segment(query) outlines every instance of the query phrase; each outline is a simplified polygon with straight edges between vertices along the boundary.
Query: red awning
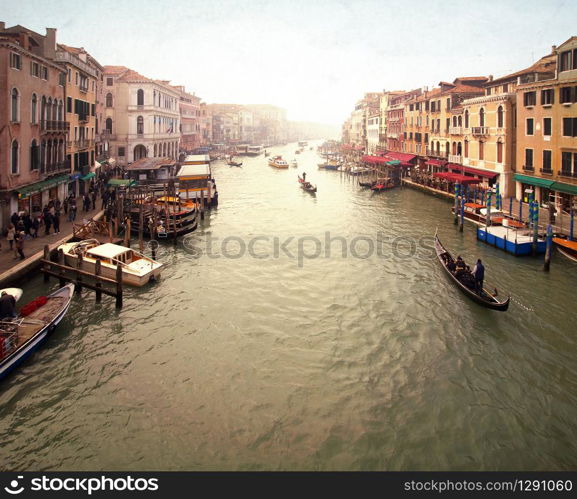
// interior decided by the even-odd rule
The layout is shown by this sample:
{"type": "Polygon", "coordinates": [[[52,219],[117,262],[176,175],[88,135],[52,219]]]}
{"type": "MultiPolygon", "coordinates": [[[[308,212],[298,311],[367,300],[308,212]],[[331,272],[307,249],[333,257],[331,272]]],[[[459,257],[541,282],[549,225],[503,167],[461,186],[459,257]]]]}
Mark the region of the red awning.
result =
{"type": "Polygon", "coordinates": [[[444,165],[444,161],[434,159],[430,159],[425,163],[428,165],[434,166],[441,167],[444,165]]]}
{"type": "Polygon", "coordinates": [[[416,156],[411,154],[396,152],[388,151],[385,156],[386,157],[390,160],[398,160],[402,162],[408,163],[412,161],[416,156]]]}
{"type": "Polygon", "coordinates": [[[451,163],[448,163],[448,168],[456,172],[465,172],[470,174],[477,175],[487,178],[492,179],[496,177],[498,173],[490,171],[469,167],[451,163]]]}
{"type": "Polygon", "coordinates": [[[384,164],[388,161],[389,161],[387,158],[378,156],[365,155],[362,157],[362,161],[366,163],[377,164],[384,164]]]}
{"type": "Polygon", "coordinates": [[[476,184],[481,182],[482,180],[471,177],[449,172],[440,172],[438,173],[434,173],[433,176],[444,179],[451,182],[463,184],[476,184]]]}

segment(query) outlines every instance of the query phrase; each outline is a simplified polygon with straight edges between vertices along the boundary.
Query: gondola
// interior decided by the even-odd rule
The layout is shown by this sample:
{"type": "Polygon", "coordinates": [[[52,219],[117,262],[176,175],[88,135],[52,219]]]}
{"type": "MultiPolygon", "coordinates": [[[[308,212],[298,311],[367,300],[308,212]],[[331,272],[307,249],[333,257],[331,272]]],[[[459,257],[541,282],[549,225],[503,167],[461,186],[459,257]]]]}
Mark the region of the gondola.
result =
{"type": "Polygon", "coordinates": [[[435,248],[438,259],[449,277],[458,288],[471,299],[480,305],[494,310],[503,311],[507,311],[511,297],[507,297],[504,301],[497,298],[497,291],[495,288],[495,293],[490,293],[485,285],[481,294],[478,294],[474,289],[474,279],[467,282],[469,285],[465,284],[464,279],[458,279],[453,272],[452,273],[446,265],[454,259],[444,247],[435,233],[435,248]]]}
{"type": "Polygon", "coordinates": [[[242,167],[242,164],[244,163],[240,162],[228,161],[227,163],[229,166],[230,167],[234,166],[237,167],[242,167]]]}
{"type": "Polygon", "coordinates": [[[302,188],[308,192],[315,194],[316,194],[317,190],[317,187],[312,185],[310,182],[306,181],[299,175],[298,177],[298,181],[301,187],[302,188]]]}
{"type": "Polygon", "coordinates": [[[376,181],[371,181],[369,182],[361,182],[357,183],[362,187],[371,188],[375,185],[376,181]]]}

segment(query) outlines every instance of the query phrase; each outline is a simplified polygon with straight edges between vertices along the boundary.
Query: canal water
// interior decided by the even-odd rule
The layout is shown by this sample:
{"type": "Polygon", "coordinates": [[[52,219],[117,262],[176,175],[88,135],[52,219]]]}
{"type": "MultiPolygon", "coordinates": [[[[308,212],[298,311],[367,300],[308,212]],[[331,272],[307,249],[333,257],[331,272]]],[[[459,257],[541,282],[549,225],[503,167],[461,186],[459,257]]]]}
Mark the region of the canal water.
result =
{"type": "MultiPolygon", "coordinates": [[[[167,265],[160,281],[143,289],[127,289],[124,308],[118,313],[110,297],[97,306],[91,293],[75,299],[66,318],[43,348],[0,385],[0,467],[5,470],[568,470],[577,466],[577,344],[575,302],[577,266],[555,253],[550,273],[543,273],[541,259],[517,258],[476,241],[472,224],[462,234],[453,226],[449,202],[406,188],[376,194],[358,187],[355,177],[316,168],[320,159],[314,149],[295,156],[295,143],[268,150],[300,165],[282,171],[269,167],[264,157],[243,158],[243,168],[230,168],[223,162],[213,163],[221,203],[178,248],[162,243],[158,257],[167,265]],[[468,300],[448,282],[433,254],[432,237],[436,229],[446,247],[472,264],[478,256],[486,263],[486,279],[504,295],[510,291],[514,299],[507,313],[487,310],[468,300]],[[319,187],[316,197],[298,188],[297,171],[319,187]]],[[[58,286],[54,281],[46,287],[39,276],[23,284],[27,291],[21,303],[58,286]]]]}

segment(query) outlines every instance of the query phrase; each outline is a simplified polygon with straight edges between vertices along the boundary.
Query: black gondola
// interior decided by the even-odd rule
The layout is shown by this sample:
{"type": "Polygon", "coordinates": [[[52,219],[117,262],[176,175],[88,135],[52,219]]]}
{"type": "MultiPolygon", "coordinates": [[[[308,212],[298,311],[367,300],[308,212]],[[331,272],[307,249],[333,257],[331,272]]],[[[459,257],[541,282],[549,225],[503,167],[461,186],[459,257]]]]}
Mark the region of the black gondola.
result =
{"type": "Polygon", "coordinates": [[[358,184],[362,187],[371,188],[375,185],[376,181],[366,182],[360,182],[359,180],[358,184]]]}
{"type": "Polygon", "coordinates": [[[317,187],[312,185],[310,182],[306,181],[299,175],[298,177],[298,181],[301,187],[302,188],[308,192],[315,194],[316,194],[317,190],[317,187]]]}
{"type": "Polygon", "coordinates": [[[242,167],[242,164],[244,163],[240,162],[228,161],[227,163],[229,166],[230,167],[234,166],[237,167],[242,167]]]}
{"type": "Polygon", "coordinates": [[[461,291],[474,301],[479,304],[488,308],[500,311],[506,311],[509,305],[510,297],[503,301],[496,298],[497,292],[495,288],[495,293],[490,293],[485,286],[479,295],[474,288],[474,278],[465,279],[463,278],[459,279],[447,266],[450,261],[454,261],[452,256],[444,247],[435,233],[435,248],[439,261],[450,278],[457,286],[461,291]]]}

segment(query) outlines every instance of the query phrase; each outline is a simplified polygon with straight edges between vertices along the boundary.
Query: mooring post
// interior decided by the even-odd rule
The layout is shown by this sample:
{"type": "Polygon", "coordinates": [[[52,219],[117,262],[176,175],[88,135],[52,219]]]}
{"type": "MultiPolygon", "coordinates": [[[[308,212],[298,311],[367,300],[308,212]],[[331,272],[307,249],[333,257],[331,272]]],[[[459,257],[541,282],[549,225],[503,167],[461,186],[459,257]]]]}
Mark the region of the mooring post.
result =
{"type": "Polygon", "coordinates": [[[544,267],[544,271],[549,271],[550,269],[550,264],[552,251],[552,242],[553,232],[551,224],[548,224],[547,229],[546,247],[544,267]]]}
{"type": "Polygon", "coordinates": [[[77,280],[75,291],[80,295],[82,291],[82,276],[80,272],[77,272],[82,269],[83,258],[82,254],[79,254],[77,258],[77,262],[76,269],[77,267],[76,278],[76,282],[77,280]]]}
{"type": "Polygon", "coordinates": [[[63,266],[65,265],[65,257],[63,249],[60,248],[58,251],[58,264],[60,265],[59,270],[59,274],[60,276],[59,281],[60,287],[63,287],[66,283],[65,279],[64,278],[64,270],[63,266]]]}
{"type": "Polygon", "coordinates": [[[571,208],[570,213],[570,225],[569,240],[572,241],[573,241],[574,226],[574,210],[575,209],[571,208]]]}
{"type": "Polygon", "coordinates": [[[116,308],[122,308],[123,304],[123,297],[122,274],[122,268],[119,262],[116,268],[116,308]]]}
{"type": "Polygon", "coordinates": [[[538,230],[539,210],[539,206],[537,202],[532,202],[533,208],[533,237],[532,248],[533,256],[537,255],[538,251],[538,230]]]}
{"type": "Polygon", "coordinates": [[[459,183],[455,183],[455,191],[454,212],[454,222],[455,226],[458,222],[459,210],[459,201],[460,185],[459,183]]]}
{"type": "Polygon", "coordinates": [[[102,285],[101,280],[97,277],[101,276],[101,260],[97,258],[95,265],[95,269],[96,285],[95,283],[96,291],[96,303],[100,303],[101,302],[102,294],[102,285]]]}
{"type": "Polygon", "coordinates": [[[464,219],[465,197],[466,196],[463,196],[461,197],[460,216],[459,231],[463,233],[464,219]]]}
{"type": "MultiPolygon", "coordinates": [[[[49,246],[47,243],[45,246],[44,244],[44,260],[48,261],[50,257],[50,253],[49,246]]],[[[49,274],[46,272],[44,272],[44,281],[46,284],[49,280],[49,274]]],[[[46,271],[50,270],[50,266],[48,263],[44,263],[43,267],[46,271]]]]}

